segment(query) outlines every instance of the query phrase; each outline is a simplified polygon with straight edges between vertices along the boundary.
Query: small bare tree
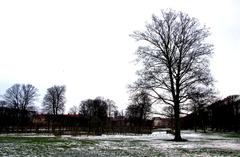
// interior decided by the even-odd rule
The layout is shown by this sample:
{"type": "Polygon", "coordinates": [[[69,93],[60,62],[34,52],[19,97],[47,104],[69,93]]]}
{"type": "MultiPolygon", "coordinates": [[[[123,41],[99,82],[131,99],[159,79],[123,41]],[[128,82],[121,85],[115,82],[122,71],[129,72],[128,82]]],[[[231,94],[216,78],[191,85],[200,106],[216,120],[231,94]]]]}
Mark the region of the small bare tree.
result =
{"type": "Polygon", "coordinates": [[[146,25],[146,31],[137,31],[130,35],[138,41],[142,41],[143,46],[140,46],[137,51],[138,60],[143,66],[143,70],[138,71],[139,79],[132,85],[132,89],[136,90],[141,89],[146,89],[151,91],[151,97],[170,106],[172,106],[174,111],[174,119],[175,141],[181,141],[180,114],[181,106],[189,101],[190,98],[188,94],[193,87],[202,86],[208,86],[212,84],[212,79],[209,68],[209,57],[212,53],[212,45],[208,44],[205,40],[209,35],[209,31],[205,26],[201,26],[197,19],[189,17],[187,14],[171,10],[163,11],[160,17],[153,15],[152,18],[152,23],[146,25]]]}
{"type": "Polygon", "coordinates": [[[195,133],[197,130],[197,126],[201,126],[203,131],[206,132],[206,117],[204,117],[207,108],[206,107],[211,104],[217,100],[216,93],[214,90],[214,89],[208,87],[207,89],[206,89],[202,87],[198,87],[193,89],[192,89],[189,94],[189,96],[191,99],[190,103],[192,104],[191,108],[194,116],[194,127],[195,133]],[[198,118],[200,120],[197,120],[197,116],[198,118]]]}
{"type": "Polygon", "coordinates": [[[79,108],[75,105],[73,105],[69,110],[69,114],[77,115],[79,112],[79,108]]]}
{"type": "Polygon", "coordinates": [[[116,106],[114,101],[110,99],[106,99],[105,101],[107,104],[107,109],[108,107],[107,112],[108,117],[114,117],[114,114],[117,110],[117,106],[116,106]]]}
{"type": "Polygon", "coordinates": [[[132,104],[132,105],[136,105],[138,109],[138,115],[141,121],[142,120],[146,120],[149,116],[151,112],[151,107],[152,103],[148,93],[146,91],[142,90],[142,91],[135,93],[131,96],[132,104]]]}
{"type": "Polygon", "coordinates": [[[0,107],[2,108],[6,106],[7,105],[6,101],[2,100],[0,100],[0,107]]]}
{"type": "Polygon", "coordinates": [[[65,95],[66,87],[64,86],[56,86],[56,85],[52,87],[47,89],[47,92],[45,96],[44,95],[43,103],[44,111],[50,114],[57,115],[64,112],[64,105],[66,101],[65,95]]]}

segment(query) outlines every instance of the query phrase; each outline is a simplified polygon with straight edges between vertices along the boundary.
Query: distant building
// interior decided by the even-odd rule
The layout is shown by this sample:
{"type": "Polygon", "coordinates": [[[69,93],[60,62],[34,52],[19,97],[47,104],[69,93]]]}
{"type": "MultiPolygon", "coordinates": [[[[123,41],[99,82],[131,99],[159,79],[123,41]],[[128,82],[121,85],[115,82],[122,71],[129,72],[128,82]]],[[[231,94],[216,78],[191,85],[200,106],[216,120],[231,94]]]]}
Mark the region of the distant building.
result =
{"type": "Polygon", "coordinates": [[[154,117],[153,120],[153,128],[170,128],[170,119],[168,118],[154,117]]]}
{"type": "Polygon", "coordinates": [[[197,111],[196,113],[194,112],[186,116],[181,118],[181,122],[182,128],[186,129],[199,128],[199,129],[208,128],[212,130],[219,131],[240,131],[240,95],[232,95],[220,100],[219,100],[209,105],[202,109],[197,111]]]}

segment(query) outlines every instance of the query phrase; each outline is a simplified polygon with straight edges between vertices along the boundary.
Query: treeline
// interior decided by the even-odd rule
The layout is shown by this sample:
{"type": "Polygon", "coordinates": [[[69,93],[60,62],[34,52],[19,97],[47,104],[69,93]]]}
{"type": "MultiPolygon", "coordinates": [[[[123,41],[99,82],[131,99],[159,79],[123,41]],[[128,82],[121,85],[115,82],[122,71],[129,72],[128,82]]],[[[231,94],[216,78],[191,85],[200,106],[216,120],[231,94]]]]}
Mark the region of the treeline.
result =
{"type": "Polygon", "coordinates": [[[98,134],[130,133],[151,133],[153,127],[152,126],[153,122],[148,117],[150,107],[149,102],[150,100],[144,92],[133,95],[132,104],[127,108],[126,113],[121,113],[118,111],[114,101],[100,97],[93,99],[88,99],[81,102],[78,106],[74,106],[70,109],[69,114],[64,114],[64,108],[66,100],[65,95],[66,90],[65,86],[55,86],[48,88],[42,103],[43,110],[40,114],[37,112],[37,108],[34,103],[38,96],[38,90],[33,85],[27,84],[16,84],[7,89],[0,102],[0,132],[3,133],[20,132],[43,133],[66,134],[71,134],[76,135],[83,134],[100,135],[98,134]]]}
{"type": "Polygon", "coordinates": [[[135,121],[131,117],[125,116],[119,113],[115,108],[113,104],[109,104],[102,98],[99,97],[94,99],[89,99],[82,101],[78,107],[77,107],[79,112],[75,114],[51,115],[38,115],[34,118],[35,122],[34,124],[37,129],[37,132],[45,132],[43,131],[51,132],[59,134],[70,134],[77,135],[82,134],[93,135],[110,134],[114,134],[118,133],[122,134],[127,133],[151,133],[152,129],[152,120],[144,119],[140,121],[135,121]],[[140,125],[140,122],[145,125],[140,125]]]}
{"type": "Polygon", "coordinates": [[[196,110],[192,113],[183,118],[182,119],[182,127],[186,129],[194,129],[196,132],[199,128],[200,129],[205,132],[206,132],[207,129],[211,129],[213,131],[236,131],[236,132],[240,131],[240,95],[231,95],[233,96],[229,96],[222,100],[219,100],[207,106],[204,106],[196,110]]]}

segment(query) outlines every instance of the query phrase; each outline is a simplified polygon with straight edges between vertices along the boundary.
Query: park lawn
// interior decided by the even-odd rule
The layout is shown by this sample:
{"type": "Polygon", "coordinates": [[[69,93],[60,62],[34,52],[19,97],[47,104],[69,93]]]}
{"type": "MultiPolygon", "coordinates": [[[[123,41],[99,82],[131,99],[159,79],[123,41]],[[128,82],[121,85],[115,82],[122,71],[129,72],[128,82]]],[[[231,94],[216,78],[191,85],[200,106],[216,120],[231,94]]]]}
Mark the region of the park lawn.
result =
{"type": "Polygon", "coordinates": [[[150,135],[113,135],[91,136],[61,136],[57,137],[50,135],[22,134],[18,134],[0,135],[0,156],[10,156],[14,157],[27,156],[69,156],[92,157],[143,157],[172,156],[240,156],[240,139],[238,135],[233,133],[228,134],[210,133],[205,134],[201,133],[195,133],[191,131],[183,131],[182,136],[189,141],[183,142],[172,142],[171,140],[173,136],[164,132],[155,132],[150,135]]]}

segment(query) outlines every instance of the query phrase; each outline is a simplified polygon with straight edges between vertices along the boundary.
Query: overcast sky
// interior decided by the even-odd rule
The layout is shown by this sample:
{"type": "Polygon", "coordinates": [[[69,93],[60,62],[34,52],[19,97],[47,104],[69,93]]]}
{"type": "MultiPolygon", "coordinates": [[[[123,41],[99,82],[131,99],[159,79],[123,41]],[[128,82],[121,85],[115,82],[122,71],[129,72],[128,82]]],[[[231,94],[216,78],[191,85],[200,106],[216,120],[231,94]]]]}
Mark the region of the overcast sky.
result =
{"type": "Polygon", "coordinates": [[[80,101],[89,98],[93,98],[100,96],[114,100],[121,110],[127,107],[128,100],[127,85],[133,82],[136,78],[135,72],[137,68],[133,62],[136,57],[134,54],[138,45],[129,35],[135,30],[143,30],[146,22],[151,20],[151,14],[159,15],[161,10],[169,8],[187,13],[191,16],[199,19],[201,23],[210,27],[211,37],[207,40],[214,45],[214,54],[211,60],[211,67],[212,73],[216,81],[216,86],[219,92],[219,96],[224,97],[231,94],[240,94],[240,5],[240,1],[236,0],[167,0],[88,0],[84,1],[78,0],[44,0],[36,1],[32,0],[26,1],[16,1],[8,0],[6,1],[0,1],[0,95],[4,94],[5,90],[15,83],[28,83],[32,84],[39,89],[40,96],[37,104],[41,104],[42,98],[46,92],[46,89],[54,85],[66,85],[67,110],[73,105],[78,105],[80,101]]]}

